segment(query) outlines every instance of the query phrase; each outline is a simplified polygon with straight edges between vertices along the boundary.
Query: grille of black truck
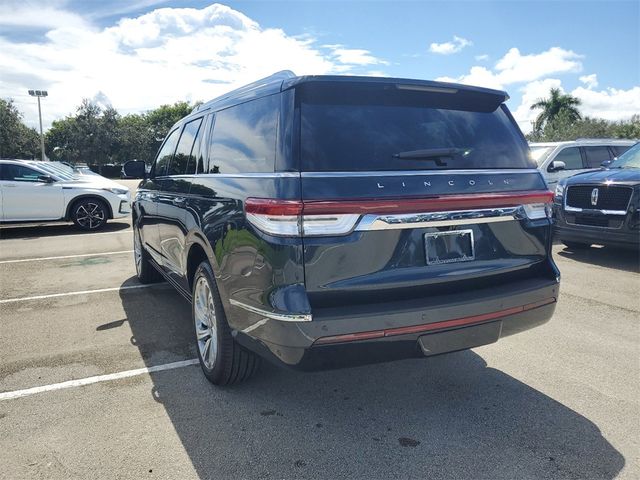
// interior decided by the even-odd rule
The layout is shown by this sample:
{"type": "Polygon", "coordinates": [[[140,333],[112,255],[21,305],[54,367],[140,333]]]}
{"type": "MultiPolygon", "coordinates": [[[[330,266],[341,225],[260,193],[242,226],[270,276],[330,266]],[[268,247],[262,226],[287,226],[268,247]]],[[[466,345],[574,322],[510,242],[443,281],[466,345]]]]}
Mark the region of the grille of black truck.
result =
{"type": "Polygon", "coordinates": [[[584,185],[568,186],[566,205],[573,208],[605,210],[626,211],[632,192],[631,188],[622,186],[584,185]],[[597,193],[593,192],[597,189],[597,193]]]}

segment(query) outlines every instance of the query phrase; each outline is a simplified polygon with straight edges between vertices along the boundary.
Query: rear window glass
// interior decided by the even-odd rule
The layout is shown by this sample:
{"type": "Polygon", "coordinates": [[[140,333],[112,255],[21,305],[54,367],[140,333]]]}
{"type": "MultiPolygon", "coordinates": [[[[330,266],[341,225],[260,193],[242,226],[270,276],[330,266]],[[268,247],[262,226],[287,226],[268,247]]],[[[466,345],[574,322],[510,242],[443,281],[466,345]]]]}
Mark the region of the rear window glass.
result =
{"type": "Polygon", "coordinates": [[[617,145],[611,147],[613,150],[616,157],[618,157],[624,153],[632,147],[630,146],[617,145]]]}
{"type": "Polygon", "coordinates": [[[605,146],[595,146],[591,147],[585,147],[586,158],[587,162],[587,166],[591,168],[596,168],[600,167],[602,162],[607,160],[611,160],[610,154],[608,148],[605,146]]]}
{"type": "Polygon", "coordinates": [[[527,144],[503,107],[475,98],[469,102],[460,102],[458,95],[446,93],[434,94],[422,94],[415,92],[398,93],[392,85],[374,89],[363,89],[362,93],[353,88],[346,92],[344,87],[336,87],[341,93],[316,95],[307,91],[302,93],[298,101],[301,113],[300,152],[303,171],[361,171],[451,169],[535,168],[535,164],[530,158],[527,144]]]}

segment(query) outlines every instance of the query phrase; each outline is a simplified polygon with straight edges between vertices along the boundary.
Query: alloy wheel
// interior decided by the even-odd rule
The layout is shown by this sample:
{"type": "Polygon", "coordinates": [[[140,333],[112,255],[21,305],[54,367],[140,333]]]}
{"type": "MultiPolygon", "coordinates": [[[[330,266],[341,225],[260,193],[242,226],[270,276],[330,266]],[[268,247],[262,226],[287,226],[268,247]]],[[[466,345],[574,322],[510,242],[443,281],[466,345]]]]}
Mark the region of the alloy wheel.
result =
{"type": "Polygon", "coordinates": [[[214,367],[216,360],[218,348],[218,341],[217,322],[213,298],[210,287],[207,280],[204,276],[200,276],[197,280],[194,295],[194,317],[196,337],[200,356],[205,367],[210,370],[214,367]]]}
{"type": "Polygon", "coordinates": [[[97,228],[103,224],[106,218],[106,214],[103,207],[100,204],[92,202],[88,202],[80,204],[76,211],[76,222],[82,227],[91,230],[97,228]]]}

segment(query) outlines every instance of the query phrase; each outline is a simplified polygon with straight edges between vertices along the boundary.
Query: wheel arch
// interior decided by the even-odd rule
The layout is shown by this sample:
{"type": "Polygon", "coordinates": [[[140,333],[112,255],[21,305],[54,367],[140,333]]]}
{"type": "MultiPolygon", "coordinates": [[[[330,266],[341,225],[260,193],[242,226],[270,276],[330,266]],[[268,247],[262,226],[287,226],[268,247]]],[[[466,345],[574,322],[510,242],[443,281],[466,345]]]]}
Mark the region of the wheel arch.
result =
{"type": "MultiPolygon", "coordinates": [[[[187,237],[186,259],[185,264],[186,268],[187,282],[191,291],[193,287],[193,277],[198,266],[202,261],[207,260],[211,266],[215,276],[217,276],[219,270],[211,247],[205,236],[201,232],[193,231],[187,237]]],[[[221,286],[218,283],[219,290],[221,286]]]]}

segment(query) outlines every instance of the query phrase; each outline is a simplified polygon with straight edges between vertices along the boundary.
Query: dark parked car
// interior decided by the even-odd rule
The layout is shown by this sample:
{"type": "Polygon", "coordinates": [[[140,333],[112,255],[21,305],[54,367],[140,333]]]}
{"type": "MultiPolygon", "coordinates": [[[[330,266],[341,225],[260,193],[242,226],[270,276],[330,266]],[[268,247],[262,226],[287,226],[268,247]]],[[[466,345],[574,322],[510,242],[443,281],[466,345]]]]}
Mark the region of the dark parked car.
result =
{"type": "Polygon", "coordinates": [[[640,248],[640,142],[619,157],[605,169],[579,174],[561,181],[556,188],[554,204],[555,236],[569,248],[587,248],[593,244],[608,245],[636,249],[640,248]]]}
{"type": "MultiPolygon", "coordinates": [[[[147,178],[141,182],[133,206],[136,269],[141,282],[155,281],[159,273],[191,302],[197,349],[204,374],[216,385],[241,381],[255,370],[260,355],[283,365],[309,370],[440,354],[487,344],[546,322],[552,316],[559,293],[559,273],[551,257],[551,193],[530,157],[526,141],[504,103],[508,96],[504,92],[453,84],[414,80],[329,76],[298,77],[285,71],[203,104],[171,129],[147,178]]],[[[138,162],[127,169],[142,168],[138,162]]]]}

